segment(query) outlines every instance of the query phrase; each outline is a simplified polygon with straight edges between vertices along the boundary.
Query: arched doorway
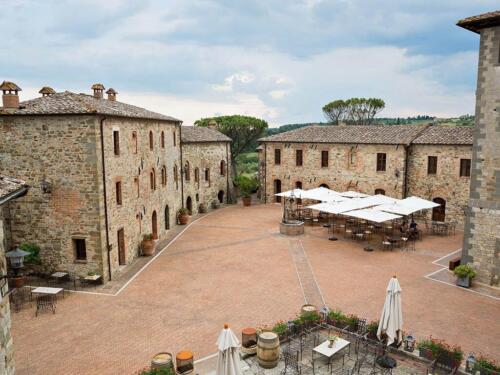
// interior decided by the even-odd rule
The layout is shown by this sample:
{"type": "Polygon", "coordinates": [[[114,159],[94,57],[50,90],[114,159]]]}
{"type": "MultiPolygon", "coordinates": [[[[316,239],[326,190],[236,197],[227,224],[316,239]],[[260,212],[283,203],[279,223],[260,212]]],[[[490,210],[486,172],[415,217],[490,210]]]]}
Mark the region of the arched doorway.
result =
{"type": "MultiPolygon", "coordinates": [[[[274,194],[282,193],[281,192],[281,180],[277,179],[275,180],[274,181],[274,194]]],[[[275,202],[280,203],[281,203],[281,197],[275,195],[275,202]]]]}
{"type": "Polygon", "coordinates": [[[186,200],[186,207],[189,213],[189,215],[192,215],[192,199],[189,195],[186,200]]]}
{"type": "Polygon", "coordinates": [[[156,211],[153,211],[152,218],[152,231],[153,239],[158,239],[158,234],[157,219],[157,215],[156,211]]]}
{"type": "Polygon", "coordinates": [[[220,203],[223,203],[224,199],[224,191],[222,190],[221,189],[218,193],[218,199],[220,203]]]}
{"type": "Polygon", "coordinates": [[[385,195],[385,190],[383,189],[377,188],[379,189],[375,189],[375,193],[374,191],[375,195],[381,194],[379,195],[385,195]]]}
{"type": "Polygon", "coordinates": [[[165,219],[165,230],[169,230],[170,228],[170,218],[169,207],[167,204],[165,207],[165,213],[164,211],[165,219]]]}
{"type": "Polygon", "coordinates": [[[433,201],[434,202],[440,205],[441,206],[435,207],[433,208],[432,213],[432,219],[433,221],[437,221],[444,222],[445,220],[446,201],[444,199],[440,198],[434,198],[433,201]]]}
{"type": "Polygon", "coordinates": [[[318,187],[321,187],[329,189],[329,185],[328,185],[324,183],[323,183],[318,187]]]}

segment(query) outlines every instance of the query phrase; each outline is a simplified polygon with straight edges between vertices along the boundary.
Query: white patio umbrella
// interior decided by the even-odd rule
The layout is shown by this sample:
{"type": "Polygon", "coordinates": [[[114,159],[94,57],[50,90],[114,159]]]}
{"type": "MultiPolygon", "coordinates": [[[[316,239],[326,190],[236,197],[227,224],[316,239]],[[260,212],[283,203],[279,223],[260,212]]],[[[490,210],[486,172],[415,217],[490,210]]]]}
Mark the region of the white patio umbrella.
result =
{"type": "Polygon", "coordinates": [[[377,336],[380,340],[383,333],[387,336],[387,345],[389,345],[396,341],[399,344],[402,340],[402,333],[403,323],[401,301],[401,287],[395,275],[390,281],[387,288],[387,292],[385,301],[381,316],[377,333],[377,336]]]}
{"type": "Polygon", "coordinates": [[[339,201],[347,199],[342,197],[335,191],[324,187],[312,188],[314,189],[305,190],[302,195],[302,198],[316,200],[325,202],[328,201],[339,201]]]}
{"type": "Polygon", "coordinates": [[[295,189],[279,193],[275,194],[275,196],[277,196],[289,198],[293,196],[295,198],[300,199],[305,191],[297,188],[298,189],[295,189]]]}
{"type": "Polygon", "coordinates": [[[240,344],[236,336],[226,323],[223,330],[220,333],[216,343],[218,348],[218,357],[216,375],[241,375],[240,359],[238,351],[239,351],[240,344]]]}

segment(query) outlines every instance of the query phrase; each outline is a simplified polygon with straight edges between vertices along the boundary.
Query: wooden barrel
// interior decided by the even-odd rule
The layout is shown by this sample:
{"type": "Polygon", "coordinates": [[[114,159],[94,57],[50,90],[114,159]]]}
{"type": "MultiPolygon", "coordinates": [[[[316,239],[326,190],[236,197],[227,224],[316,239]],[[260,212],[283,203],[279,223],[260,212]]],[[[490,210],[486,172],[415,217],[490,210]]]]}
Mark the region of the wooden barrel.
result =
{"type": "Polygon", "coordinates": [[[153,369],[164,368],[168,368],[173,370],[173,366],[172,355],[169,353],[165,352],[161,352],[161,353],[156,354],[153,358],[151,362],[151,368],[153,369]]]}
{"type": "Polygon", "coordinates": [[[184,350],[179,352],[178,352],[176,356],[176,361],[177,373],[181,374],[185,374],[193,371],[194,367],[194,360],[192,351],[184,350]]]}
{"type": "Polygon", "coordinates": [[[302,306],[301,310],[301,314],[310,314],[318,311],[315,305],[310,304],[306,304],[302,306]]]}
{"type": "Polygon", "coordinates": [[[257,353],[258,361],[261,366],[265,368],[273,368],[277,366],[279,357],[279,338],[277,334],[273,332],[264,332],[259,335],[257,343],[257,353]]]}

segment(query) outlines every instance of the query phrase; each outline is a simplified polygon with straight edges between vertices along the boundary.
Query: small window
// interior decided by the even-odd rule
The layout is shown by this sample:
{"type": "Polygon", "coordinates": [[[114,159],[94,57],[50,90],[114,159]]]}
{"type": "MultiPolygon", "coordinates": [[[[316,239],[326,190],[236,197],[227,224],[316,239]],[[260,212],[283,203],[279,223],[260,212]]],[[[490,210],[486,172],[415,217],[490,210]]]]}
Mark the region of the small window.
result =
{"type": "Polygon", "coordinates": [[[134,183],[136,190],[136,197],[139,198],[140,196],[140,190],[139,181],[139,177],[135,177],[134,179],[134,183]]]}
{"type": "Polygon", "coordinates": [[[435,175],[437,172],[437,156],[428,156],[428,162],[427,171],[428,175],[435,175]]]}
{"type": "Polygon", "coordinates": [[[119,139],[119,132],[118,130],[114,130],[113,133],[113,137],[114,153],[115,155],[119,155],[120,154],[119,139]]]}
{"type": "Polygon", "coordinates": [[[386,171],[386,153],[377,153],[377,159],[376,170],[379,171],[386,171]]]}
{"type": "Polygon", "coordinates": [[[460,159],[460,177],[470,177],[471,165],[471,159],[460,159]]]}
{"type": "Polygon", "coordinates": [[[176,190],[178,190],[178,169],[177,165],[174,165],[173,171],[174,177],[174,179],[176,190]]]}
{"type": "Polygon", "coordinates": [[[205,181],[208,182],[210,181],[210,170],[211,169],[207,168],[205,170],[205,181]]]}
{"type": "Polygon", "coordinates": [[[150,184],[151,190],[156,190],[156,179],[155,172],[154,168],[153,168],[150,173],[150,184]]]}
{"type": "Polygon", "coordinates": [[[199,195],[197,192],[195,196],[196,202],[199,202],[199,195]]]}
{"type": "Polygon", "coordinates": [[[296,150],[296,166],[302,166],[303,164],[303,151],[301,150],[296,150]]]}
{"type": "Polygon", "coordinates": [[[161,134],[161,148],[165,148],[165,138],[164,131],[162,131],[161,134]]]}
{"type": "Polygon", "coordinates": [[[166,186],[167,182],[167,177],[166,168],[164,165],[161,170],[161,182],[163,186],[166,186]]]}
{"type": "Polygon", "coordinates": [[[133,153],[136,154],[137,154],[138,150],[138,144],[137,133],[138,132],[134,131],[132,133],[132,145],[133,153]]]}
{"type": "Polygon", "coordinates": [[[381,195],[385,195],[385,190],[383,189],[377,188],[379,189],[375,189],[375,195],[379,194],[381,195]]]}
{"type": "Polygon", "coordinates": [[[75,254],[75,259],[79,261],[83,261],[87,260],[86,249],[86,244],[85,239],[73,239],[73,243],[75,254]]]}
{"type": "Polygon", "coordinates": [[[185,167],[184,169],[185,177],[185,181],[190,181],[190,165],[189,161],[186,161],[185,167]]]}
{"type": "Polygon", "coordinates": [[[281,149],[275,149],[274,152],[275,165],[280,165],[281,163],[281,149]]]}
{"type": "Polygon", "coordinates": [[[116,193],[116,204],[118,205],[122,205],[122,190],[121,181],[117,181],[115,185],[116,193]]]}
{"type": "Polygon", "coordinates": [[[175,148],[176,144],[176,132],[174,129],[173,134],[173,145],[175,148]]]}
{"type": "Polygon", "coordinates": [[[149,133],[149,144],[150,150],[153,150],[154,146],[153,132],[151,130],[149,133]]]}
{"type": "Polygon", "coordinates": [[[327,151],[322,151],[321,154],[321,167],[325,168],[328,167],[329,152],[327,151]]]}
{"type": "Polygon", "coordinates": [[[220,165],[220,175],[225,176],[225,161],[223,160],[221,160],[220,165]]]}
{"type": "Polygon", "coordinates": [[[353,149],[352,148],[349,152],[349,166],[354,166],[356,163],[356,151],[353,149]]]}
{"type": "Polygon", "coordinates": [[[200,182],[199,181],[199,168],[196,167],[194,171],[194,178],[196,183],[200,182]]]}

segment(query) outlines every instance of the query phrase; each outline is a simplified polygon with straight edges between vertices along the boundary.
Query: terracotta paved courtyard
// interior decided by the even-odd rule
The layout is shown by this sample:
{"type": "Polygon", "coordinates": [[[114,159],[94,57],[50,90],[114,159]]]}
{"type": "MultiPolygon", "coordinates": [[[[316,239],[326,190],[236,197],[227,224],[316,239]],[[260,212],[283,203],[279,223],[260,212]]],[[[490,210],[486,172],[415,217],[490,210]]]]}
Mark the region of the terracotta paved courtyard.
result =
{"type": "Polygon", "coordinates": [[[13,332],[17,374],[130,374],[149,364],[151,356],[160,351],[176,352],[185,348],[193,350],[197,359],[214,354],[217,335],[224,322],[229,322],[237,333],[245,326],[261,326],[294,317],[305,301],[320,304],[324,300],[327,305],[371,320],[379,318],[388,281],[393,274],[397,275],[403,289],[403,310],[406,329],[421,337],[431,335],[461,345],[467,354],[469,350],[481,352],[500,359],[500,301],[495,299],[425,278],[429,274],[443,267],[433,262],[461,247],[462,237],[460,232],[451,237],[426,236],[423,241],[419,241],[415,252],[364,252],[360,243],[342,240],[330,243],[323,227],[306,228],[306,236],[293,239],[278,235],[278,225],[282,212],[278,205],[257,205],[246,209],[239,205],[219,210],[195,222],[117,296],[73,293],[59,300],[56,315],[45,311],[35,319],[33,307],[13,314],[13,332]]]}

